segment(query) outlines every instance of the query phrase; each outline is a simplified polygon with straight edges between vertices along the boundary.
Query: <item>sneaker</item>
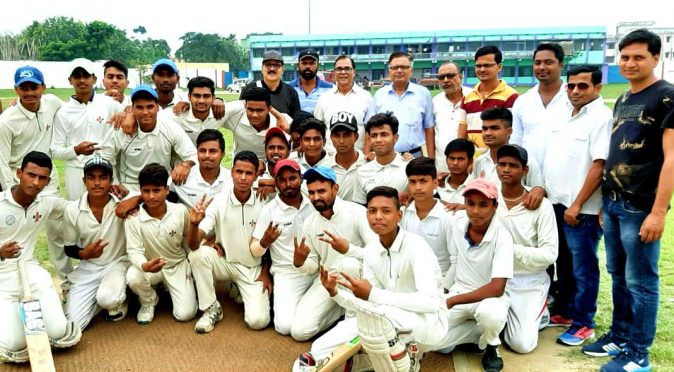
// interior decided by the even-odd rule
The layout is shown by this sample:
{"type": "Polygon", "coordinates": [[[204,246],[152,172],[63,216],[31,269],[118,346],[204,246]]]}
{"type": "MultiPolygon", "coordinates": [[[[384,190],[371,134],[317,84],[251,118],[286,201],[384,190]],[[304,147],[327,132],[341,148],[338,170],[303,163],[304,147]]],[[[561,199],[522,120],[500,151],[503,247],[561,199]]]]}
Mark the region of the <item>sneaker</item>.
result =
{"type": "Polygon", "coordinates": [[[155,296],[153,303],[148,305],[141,305],[141,306],[137,314],[137,324],[148,324],[152,322],[154,317],[155,308],[158,302],[158,296],[155,296]]]}
{"type": "Polygon", "coordinates": [[[487,345],[485,352],[482,359],[482,365],[485,372],[497,372],[502,371],[504,364],[499,352],[497,346],[487,345]]]}
{"type": "Polygon", "coordinates": [[[650,372],[652,369],[648,357],[639,358],[628,348],[624,348],[621,352],[609,362],[605,364],[601,367],[600,372],[623,372],[627,371],[632,372],[650,372]]]}
{"type": "Polygon", "coordinates": [[[57,348],[66,348],[71,347],[75,345],[80,341],[82,334],[81,328],[72,321],[68,321],[66,325],[66,331],[64,335],[59,339],[55,339],[49,338],[50,343],[52,347],[57,348]]]}
{"type": "Polygon", "coordinates": [[[549,311],[547,307],[544,307],[541,317],[538,329],[539,331],[544,329],[549,326],[551,320],[549,311]]]}
{"type": "Polygon", "coordinates": [[[116,307],[108,310],[108,314],[106,315],[105,320],[111,322],[115,322],[123,320],[126,316],[128,312],[128,303],[129,302],[125,301],[116,307]]]}
{"type": "Polygon", "coordinates": [[[236,283],[232,282],[230,285],[229,293],[229,297],[234,300],[237,304],[243,304],[242,296],[241,295],[240,291],[236,283]]]}
{"type": "Polygon", "coordinates": [[[223,319],[223,313],[220,305],[216,300],[210,307],[206,309],[201,317],[197,322],[195,326],[195,333],[207,333],[213,330],[215,325],[219,321],[223,319]]]}
{"type": "Polygon", "coordinates": [[[572,325],[573,324],[573,320],[564,316],[556,314],[557,315],[551,315],[549,318],[549,322],[548,326],[551,327],[568,327],[572,325]]]}
{"type": "Polygon", "coordinates": [[[597,341],[587,345],[582,346],[582,352],[586,354],[586,355],[598,357],[615,356],[621,353],[622,349],[626,347],[626,343],[619,343],[615,342],[610,332],[603,334],[597,341]]]}
{"type": "Polygon", "coordinates": [[[5,349],[0,347],[0,364],[7,363],[21,363],[28,362],[29,358],[28,349],[26,348],[17,351],[13,351],[5,349]]]}
{"type": "Polygon", "coordinates": [[[559,343],[571,346],[576,346],[580,345],[585,341],[593,337],[594,337],[594,329],[584,326],[571,326],[567,331],[563,333],[558,337],[557,341],[559,343]]]}

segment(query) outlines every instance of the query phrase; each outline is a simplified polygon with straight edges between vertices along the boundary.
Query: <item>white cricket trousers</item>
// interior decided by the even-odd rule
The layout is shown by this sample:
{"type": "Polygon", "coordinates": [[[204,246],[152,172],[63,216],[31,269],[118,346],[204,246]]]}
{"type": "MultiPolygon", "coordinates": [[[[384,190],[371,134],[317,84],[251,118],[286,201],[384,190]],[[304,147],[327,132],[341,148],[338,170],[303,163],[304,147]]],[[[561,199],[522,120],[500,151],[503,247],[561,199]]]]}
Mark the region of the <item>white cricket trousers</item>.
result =
{"type": "MultiPolygon", "coordinates": [[[[480,331],[480,335],[477,343],[480,349],[485,349],[487,345],[497,346],[501,344],[499,337],[499,333],[503,330],[508,314],[509,298],[505,295],[498,298],[488,298],[476,303],[464,304],[453,306],[449,311],[449,329],[452,330],[456,327],[471,326],[477,327],[480,331]]],[[[461,343],[450,339],[447,345],[457,345],[461,343]]],[[[451,297],[460,294],[459,292],[451,292],[445,297],[451,297]]]]}
{"type": "Polygon", "coordinates": [[[130,266],[126,277],[128,286],[138,295],[140,305],[151,305],[155,303],[157,295],[156,291],[151,286],[161,284],[168,290],[172,300],[174,318],[180,321],[189,321],[195,317],[197,310],[197,302],[193,279],[191,273],[190,264],[186,258],[183,261],[169,268],[164,268],[160,271],[156,273],[152,273],[144,272],[139,268],[133,265],[130,266]]]}
{"type": "Polygon", "coordinates": [[[269,295],[257,279],[261,272],[261,265],[250,268],[240,264],[228,262],[224,257],[218,256],[217,251],[209,246],[202,245],[196,250],[190,252],[189,259],[197,290],[200,310],[204,311],[217,301],[214,281],[233,281],[238,286],[244,305],[244,319],[250,328],[257,330],[265,328],[270,323],[270,304],[269,295]]]}
{"type": "Polygon", "coordinates": [[[507,291],[510,299],[510,303],[504,337],[504,341],[514,351],[518,353],[528,353],[534,350],[537,345],[540,321],[545,309],[550,280],[546,272],[529,275],[516,275],[508,281],[507,291]]]}
{"type": "Polygon", "coordinates": [[[272,265],[271,270],[274,280],[274,288],[273,292],[274,304],[274,322],[275,330],[282,335],[286,335],[290,334],[297,306],[300,300],[312,284],[317,275],[306,275],[292,268],[276,268],[272,265]]]}
{"type": "MultiPolygon", "coordinates": [[[[0,320],[0,348],[17,351],[26,347],[25,334],[20,312],[20,301],[23,297],[23,291],[17,267],[13,271],[0,271],[0,320]]],[[[54,288],[52,279],[49,273],[41,267],[32,259],[28,259],[25,264],[27,279],[29,283],[33,298],[39,299],[47,332],[50,338],[57,339],[61,338],[65,335],[67,322],[59,296],[54,288]]]]}
{"type": "Polygon", "coordinates": [[[101,266],[82,260],[75,270],[67,276],[72,285],[68,293],[68,298],[66,304],[66,314],[68,319],[72,321],[83,330],[87,327],[92,318],[102,309],[110,310],[117,307],[126,301],[126,273],[130,265],[129,260],[121,259],[104,266],[101,266]]]}

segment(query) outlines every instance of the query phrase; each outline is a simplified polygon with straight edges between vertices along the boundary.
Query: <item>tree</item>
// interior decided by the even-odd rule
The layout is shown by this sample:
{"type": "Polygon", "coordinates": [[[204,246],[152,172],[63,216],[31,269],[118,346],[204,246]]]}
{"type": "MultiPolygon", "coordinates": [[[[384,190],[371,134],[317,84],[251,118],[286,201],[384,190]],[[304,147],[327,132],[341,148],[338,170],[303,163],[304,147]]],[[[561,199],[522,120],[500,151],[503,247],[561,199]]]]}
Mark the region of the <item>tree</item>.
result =
{"type": "Polygon", "coordinates": [[[217,34],[207,34],[192,32],[187,32],[180,38],[183,42],[182,46],[175,52],[177,57],[188,62],[226,62],[230,64],[230,70],[235,71],[244,70],[248,70],[248,59],[243,49],[236,40],[234,34],[230,34],[227,39],[217,34]]]}

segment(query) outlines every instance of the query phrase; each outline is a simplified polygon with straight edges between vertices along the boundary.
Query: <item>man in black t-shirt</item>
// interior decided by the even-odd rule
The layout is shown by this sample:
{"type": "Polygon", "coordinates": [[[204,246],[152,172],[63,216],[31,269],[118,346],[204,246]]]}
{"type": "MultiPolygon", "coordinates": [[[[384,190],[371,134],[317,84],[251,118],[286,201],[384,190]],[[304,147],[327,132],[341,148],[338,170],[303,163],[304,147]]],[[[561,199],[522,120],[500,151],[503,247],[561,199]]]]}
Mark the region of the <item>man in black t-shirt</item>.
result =
{"type": "Polygon", "coordinates": [[[630,82],[630,89],[621,95],[616,102],[609,154],[605,164],[603,182],[603,222],[606,251],[607,270],[612,276],[613,319],[610,331],[594,343],[583,347],[583,352],[595,356],[616,356],[602,367],[601,372],[624,371],[651,371],[647,352],[655,337],[659,294],[658,262],[660,250],[660,243],[674,183],[674,86],[656,77],[653,72],[659,61],[661,48],[660,37],[644,28],[629,33],[619,42],[620,58],[620,73],[630,82]]]}
{"type": "Polygon", "coordinates": [[[246,85],[242,90],[239,99],[243,99],[245,92],[252,87],[262,87],[268,90],[271,96],[271,106],[281,113],[285,113],[292,117],[300,110],[300,103],[297,91],[286,83],[282,81],[284,69],[284,62],[281,53],[275,50],[269,50],[263,54],[262,69],[262,80],[252,82],[246,85]]]}

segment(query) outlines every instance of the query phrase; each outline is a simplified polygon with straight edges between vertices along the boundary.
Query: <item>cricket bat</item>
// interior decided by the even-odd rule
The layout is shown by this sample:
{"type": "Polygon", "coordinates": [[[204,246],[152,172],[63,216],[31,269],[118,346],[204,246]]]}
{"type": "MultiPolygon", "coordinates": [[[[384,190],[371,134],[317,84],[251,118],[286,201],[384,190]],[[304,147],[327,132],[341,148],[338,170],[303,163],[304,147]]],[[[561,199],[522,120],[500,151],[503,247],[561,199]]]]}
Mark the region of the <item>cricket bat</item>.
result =
{"type": "Polygon", "coordinates": [[[357,336],[350,341],[340,346],[331,353],[317,370],[320,372],[331,372],[335,370],[346,363],[349,359],[361,350],[360,338],[361,337],[357,336]]]}
{"type": "Polygon", "coordinates": [[[48,336],[39,300],[33,298],[28,280],[24,260],[19,260],[18,265],[20,281],[23,289],[23,297],[20,303],[21,316],[24,326],[25,335],[31,368],[32,372],[55,372],[55,368],[48,336]]]}

